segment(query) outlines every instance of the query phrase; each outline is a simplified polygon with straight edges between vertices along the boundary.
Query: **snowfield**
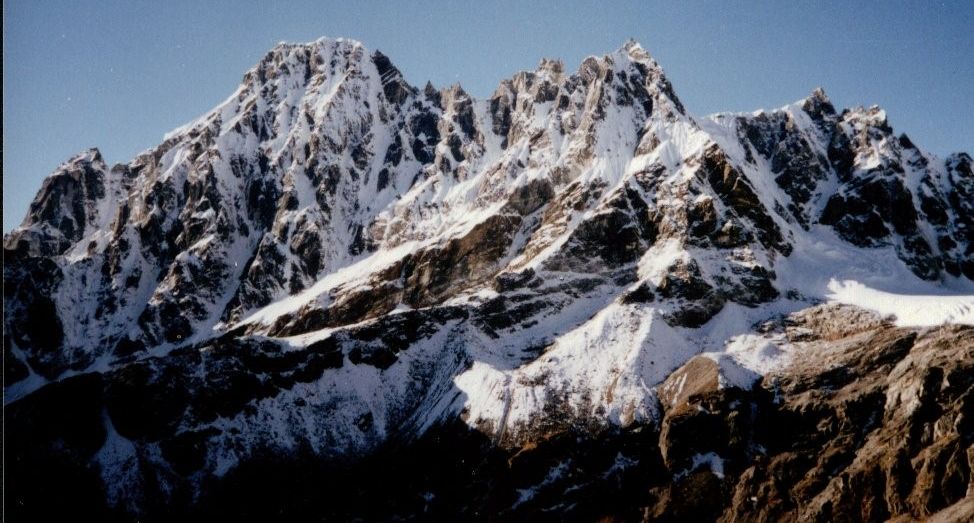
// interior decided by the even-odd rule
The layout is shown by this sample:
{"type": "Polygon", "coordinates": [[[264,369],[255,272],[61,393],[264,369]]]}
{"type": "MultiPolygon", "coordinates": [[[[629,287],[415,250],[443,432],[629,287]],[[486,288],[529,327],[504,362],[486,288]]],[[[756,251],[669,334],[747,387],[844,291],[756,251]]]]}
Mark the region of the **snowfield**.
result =
{"type": "Polygon", "coordinates": [[[937,295],[899,294],[872,289],[861,283],[851,280],[839,281],[832,279],[829,284],[829,293],[826,297],[832,302],[854,305],[874,311],[884,316],[891,315],[895,317],[895,325],[902,327],[924,327],[941,325],[947,323],[974,325],[974,295],[937,295]]]}

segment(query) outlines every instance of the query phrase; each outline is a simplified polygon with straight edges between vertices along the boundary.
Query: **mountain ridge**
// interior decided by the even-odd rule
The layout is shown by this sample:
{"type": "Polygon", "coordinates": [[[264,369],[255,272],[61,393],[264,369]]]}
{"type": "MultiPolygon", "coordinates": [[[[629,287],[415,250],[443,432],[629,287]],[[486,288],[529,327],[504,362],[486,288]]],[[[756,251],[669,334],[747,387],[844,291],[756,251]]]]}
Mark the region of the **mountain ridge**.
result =
{"type": "MultiPolygon", "coordinates": [[[[603,57],[586,57],[574,74],[552,59],[503,81],[488,99],[475,100],[458,85],[442,89],[411,87],[387,57],[346,39],[321,39],[309,44],[278,44],[261,59],[227,100],[127,163],[109,168],[95,148],[72,158],[46,179],[22,226],[5,236],[5,409],[51,412],[44,398],[78,391],[98,414],[83,425],[95,449],[69,450],[67,458],[97,468],[107,506],[145,514],[159,491],[193,499],[209,485],[267,456],[365,457],[389,444],[419,441],[458,420],[495,449],[523,449],[554,433],[648,430],[665,441],[674,405],[695,401],[673,392],[676,372],[689,367],[709,394],[751,397],[766,409],[761,391],[792,373],[805,339],[829,324],[806,311],[848,295],[861,284],[901,301],[913,294],[941,295],[974,290],[974,175],[966,152],[939,161],[892,131],[881,108],[836,111],[822,89],[778,110],[694,117],[685,110],[658,63],[634,41],[603,57]],[[815,326],[806,334],[786,331],[791,321],[815,326]]],[[[881,318],[861,320],[877,336],[967,339],[965,328],[909,334],[881,318]]],[[[663,444],[662,463],[679,480],[717,462],[710,458],[671,460],[663,444]]],[[[961,296],[951,321],[970,324],[974,306],[961,296]]],[[[826,306],[825,316],[851,313],[826,306]]]]}

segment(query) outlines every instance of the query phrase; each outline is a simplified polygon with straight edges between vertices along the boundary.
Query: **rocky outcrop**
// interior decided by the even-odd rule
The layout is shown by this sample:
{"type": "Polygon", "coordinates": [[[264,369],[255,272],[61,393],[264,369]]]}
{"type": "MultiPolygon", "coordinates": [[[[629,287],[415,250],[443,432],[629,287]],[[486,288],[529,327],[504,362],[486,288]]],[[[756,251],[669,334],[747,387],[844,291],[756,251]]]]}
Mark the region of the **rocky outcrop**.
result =
{"type": "Polygon", "coordinates": [[[822,90],[818,89],[803,102],[778,111],[737,118],[736,125],[748,162],[754,163],[758,157],[769,163],[777,184],[788,194],[790,215],[804,228],[816,222],[830,226],[844,239],[854,244],[869,247],[893,246],[902,260],[921,278],[939,279],[945,272],[955,276],[965,274],[963,266],[968,256],[964,251],[970,244],[958,203],[966,200],[970,176],[965,176],[966,155],[962,154],[941,161],[922,151],[905,135],[895,136],[884,111],[878,107],[850,109],[838,114],[822,90]],[[937,233],[931,234],[922,230],[931,224],[937,233]],[[838,184],[838,188],[822,191],[831,184],[838,184]]]}
{"type": "Polygon", "coordinates": [[[800,316],[790,329],[801,329],[800,351],[813,357],[800,359],[783,373],[765,379],[763,387],[775,395],[765,454],[737,477],[729,507],[721,517],[728,521],[789,519],[878,521],[896,517],[925,518],[962,501],[969,491],[972,479],[968,454],[973,442],[971,430],[964,425],[974,389],[967,378],[974,356],[974,332],[968,327],[946,327],[920,332],[880,326],[863,326],[861,333],[818,334],[817,322],[836,320],[815,310],[800,316]]]}
{"type": "MultiPolygon", "coordinates": [[[[312,515],[374,519],[405,518],[535,520],[555,511],[560,519],[773,521],[780,520],[905,520],[947,514],[959,521],[974,514],[965,497],[974,483],[969,454],[973,444],[969,416],[974,390],[974,329],[952,326],[923,330],[897,328],[870,313],[848,307],[819,306],[765,326],[766,336],[786,341],[795,357],[790,363],[745,387],[729,385],[727,364],[702,355],[690,359],[658,386],[662,422],[617,428],[594,419],[551,428],[513,446],[497,446],[476,431],[447,420],[414,438],[387,440],[366,457],[353,461],[331,459],[301,445],[279,459],[271,447],[256,448],[253,457],[224,477],[201,477],[221,428],[189,428],[203,421],[255,415],[253,401],[310,383],[323,372],[349,364],[383,367],[401,350],[430,333],[429,322],[454,321],[462,317],[448,311],[435,317],[412,314],[294,352],[266,340],[227,340],[151,362],[135,363],[108,374],[88,374],[62,381],[8,408],[11,473],[21,478],[7,495],[36,511],[40,483],[47,484],[56,470],[63,502],[89,508],[105,495],[97,491],[98,477],[85,464],[122,436],[137,447],[133,459],[159,452],[166,465],[139,480],[150,493],[163,478],[183,488],[201,478],[209,485],[200,499],[180,490],[166,494],[168,514],[197,517],[212,512],[255,518],[278,506],[293,518],[312,515]],[[187,357],[204,373],[203,382],[176,371],[187,357]],[[229,493],[246,493],[262,501],[243,501],[229,493]],[[340,485],[326,478],[336,475],[346,478],[340,485]],[[87,490],[76,490],[74,482],[85,482],[87,490]]],[[[380,428],[365,414],[351,420],[365,435],[380,428]]]]}

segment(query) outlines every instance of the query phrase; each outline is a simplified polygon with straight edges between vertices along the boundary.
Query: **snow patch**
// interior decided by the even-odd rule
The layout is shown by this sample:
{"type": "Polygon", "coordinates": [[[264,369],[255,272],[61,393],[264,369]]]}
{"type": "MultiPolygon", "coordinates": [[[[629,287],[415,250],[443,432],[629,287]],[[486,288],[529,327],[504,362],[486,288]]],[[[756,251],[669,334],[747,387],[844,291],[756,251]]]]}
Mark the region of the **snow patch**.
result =
{"type": "Polygon", "coordinates": [[[891,315],[895,317],[895,325],[902,327],[924,327],[941,325],[947,323],[974,325],[974,295],[945,295],[897,294],[870,288],[859,282],[851,280],[840,281],[833,279],[828,284],[829,293],[827,297],[830,301],[862,307],[876,312],[884,316],[891,315]]]}
{"type": "Polygon", "coordinates": [[[691,465],[687,470],[680,472],[674,475],[674,479],[678,480],[682,478],[704,466],[706,466],[718,479],[724,479],[724,460],[717,454],[712,452],[701,454],[697,454],[693,456],[691,465]]]}

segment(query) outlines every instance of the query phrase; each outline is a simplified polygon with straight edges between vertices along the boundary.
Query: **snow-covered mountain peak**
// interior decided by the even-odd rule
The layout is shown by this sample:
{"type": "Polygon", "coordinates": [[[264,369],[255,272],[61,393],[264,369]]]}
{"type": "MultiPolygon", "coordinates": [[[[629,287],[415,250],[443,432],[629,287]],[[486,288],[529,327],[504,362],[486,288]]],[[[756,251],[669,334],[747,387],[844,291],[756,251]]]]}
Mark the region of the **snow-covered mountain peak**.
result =
{"type": "Polygon", "coordinates": [[[810,95],[800,102],[802,109],[814,119],[817,120],[833,117],[836,113],[835,109],[825,91],[822,87],[817,87],[810,95]]]}
{"type": "Polygon", "coordinates": [[[539,74],[546,72],[554,76],[553,80],[557,80],[564,72],[564,63],[562,60],[555,58],[542,58],[536,70],[539,74]]]}
{"type": "MultiPolygon", "coordinates": [[[[230,98],[124,165],[108,168],[95,149],[71,159],[46,179],[22,226],[5,237],[5,363],[9,401],[78,374],[103,376],[110,389],[113,448],[97,458],[105,477],[125,477],[126,471],[172,459],[156,442],[189,437],[208,442],[193,469],[220,475],[269,446],[332,455],[371,449],[392,438],[412,439],[445,419],[460,418],[498,445],[511,445],[577,417],[620,426],[656,423],[665,412],[656,387],[702,350],[717,354],[704,367],[717,381],[755,374],[735,367],[721,351],[736,336],[760,337],[754,325],[837,296],[856,295],[861,284],[879,286],[878,296],[970,290],[974,274],[974,177],[967,153],[940,160],[893,133],[881,109],[836,110],[822,90],[777,110],[696,118],[686,111],[658,63],[635,41],[605,55],[585,58],[574,73],[554,59],[504,80],[487,99],[477,100],[459,85],[411,87],[388,56],[348,39],[322,39],[306,44],[279,44],[257,62],[230,98]],[[175,400],[158,421],[131,423],[124,399],[130,389],[175,400]],[[149,449],[145,464],[134,464],[133,445],[149,449]]],[[[748,338],[733,347],[775,356],[765,341],[748,338]]],[[[944,309],[955,319],[974,309],[960,297],[944,309]]]]}
{"type": "Polygon", "coordinates": [[[630,38],[617,49],[608,55],[615,62],[621,64],[628,62],[640,63],[649,68],[653,69],[662,70],[661,66],[658,63],[650,54],[637,40],[630,38]]]}

